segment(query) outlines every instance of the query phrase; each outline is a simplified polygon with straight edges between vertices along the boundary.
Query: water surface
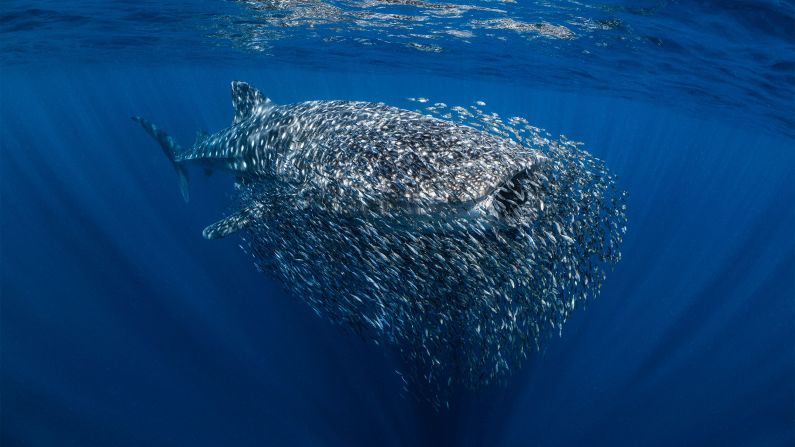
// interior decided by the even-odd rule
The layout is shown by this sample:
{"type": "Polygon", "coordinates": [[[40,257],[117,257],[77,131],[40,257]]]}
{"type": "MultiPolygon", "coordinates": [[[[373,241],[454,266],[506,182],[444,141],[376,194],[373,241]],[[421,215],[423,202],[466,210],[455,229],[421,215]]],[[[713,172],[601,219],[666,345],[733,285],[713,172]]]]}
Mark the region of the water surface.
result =
{"type": "Polygon", "coordinates": [[[0,236],[2,439],[4,445],[736,445],[790,445],[795,439],[795,203],[793,139],[793,5],[788,2],[643,2],[599,4],[578,2],[472,2],[465,6],[413,1],[313,2],[13,2],[0,6],[0,236]],[[504,383],[477,392],[459,391],[448,410],[436,412],[427,403],[402,396],[398,357],[320,318],[257,271],[234,240],[205,242],[200,230],[225,212],[231,191],[229,178],[194,176],[190,204],[183,205],[172,169],[154,144],[128,117],[144,115],[188,145],[198,129],[220,130],[232,120],[229,82],[237,78],[253,83],[279,104],[314,99],[357,99],[415,108],[409,97],[466,106],[480,99],[501,116],[521,116],[556,135],[565,134],[605,161],[627,191],[629,227],[621,261],[608,278],[600,296],[575,312],[560,337],[554,336],[504,383]]]}

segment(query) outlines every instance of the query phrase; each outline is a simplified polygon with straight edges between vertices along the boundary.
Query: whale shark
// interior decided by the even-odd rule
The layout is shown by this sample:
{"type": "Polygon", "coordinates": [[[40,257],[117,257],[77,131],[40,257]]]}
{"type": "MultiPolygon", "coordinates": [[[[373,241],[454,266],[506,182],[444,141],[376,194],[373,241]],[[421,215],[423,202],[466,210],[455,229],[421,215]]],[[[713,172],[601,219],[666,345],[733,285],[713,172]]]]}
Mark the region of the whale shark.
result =
{"type": "MultiPolygon", "coordinates": [[[[517,143],[465,126],[382,104],[350,101],[313,101],[279,107],[257,90],[244,82],[236,81],[231,84],[235,114],[232,126],[211,136],[200,131],[192,148],[184,150],[166,133],[141,117],[134,117],[160,144],[179,176],[181,191],[185,200],[189,198],[187,166],[194,165],[208,171],[220,170],[232,173],[241,181],[282,182],[309,185],[320,195],[334,195],[336,206],[358,208],[375,207],[426,214],[439,207],[454,207],[464,212],[505,217],[525,199],[521,191],[512,188],[515,178],[523,176],[543,157],[539,153],[521,150],[517,143]],[[434,168],[442,163],[448,166],[444,175],[435,175],[434,168]]],[[[204,236],[209,239],[225,237],[251,224],[262,211],[260,204],[256,203],[205,229],[204,236]]]]}
{"type": "Polygon", "coordinates": [[[520,130],[492,117],[471,123],[371,102],[331,100],[278,105],[246,82],[232,81],[233,124],[214,134],[199,132],[192,148],[182,148],[164,131],[141,117],[132,118],[157,140],[176,171],[184,200],[188,201],[188,168],[231,173],[235,183],[234,211],[204,229],[203,237],[214,240],[238,233],[258,268],[280,281],[289,292],[307,302],[316,313],[381,343],[392,343],[405,358],[409,377],[444,388],[454,383],[477,387],[501,377],[530,353],[550,330],[560,330],[570,312],[582,301],[599,293],[606,271],[620,259],[620,246],[626,227],[624,196],[603,163],[567,139],[552,140],[517,118],[520,130]]]}

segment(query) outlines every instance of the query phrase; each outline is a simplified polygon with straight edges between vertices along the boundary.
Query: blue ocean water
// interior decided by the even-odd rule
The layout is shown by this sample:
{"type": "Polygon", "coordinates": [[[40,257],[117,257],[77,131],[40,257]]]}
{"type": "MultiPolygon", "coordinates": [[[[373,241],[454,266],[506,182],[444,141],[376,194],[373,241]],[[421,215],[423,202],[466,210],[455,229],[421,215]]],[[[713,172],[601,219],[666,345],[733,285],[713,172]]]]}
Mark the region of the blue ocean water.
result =
{"type": "Polygon", "coordinates": [[[546,446],[793,445],[795,432],[795,5],[778,1],[533,2],[481,1],[459,4],[418,1],[60,2],[9,0],[0,5],[0,425],[1,445],[389,445],[546,446]],[[230,80],[250,81],[279,104],[314,99],[357,99],[411,108],[410,96],[464,106],[480,100],[502,117],[523,116],[534,125],[579,141],[618,175],[619,186],[628,191],[628,225],[622,260],[608,276],[601,294],[576,311],[564,327],[502,384],[454,395],[449,409],[440,410],[402,393],[401,360],[391,350],[366,341],[321,318],[258,271],[235,239],[205,241],[200,230],[226,213],[232,189],[230,178],[194,176],[189,204],[182,203],[174,173],[155,144],[128,118],[139,114],[168,129],[179,142],[191,143],[197,129],[220,130],[231,122],[230,80]]]}

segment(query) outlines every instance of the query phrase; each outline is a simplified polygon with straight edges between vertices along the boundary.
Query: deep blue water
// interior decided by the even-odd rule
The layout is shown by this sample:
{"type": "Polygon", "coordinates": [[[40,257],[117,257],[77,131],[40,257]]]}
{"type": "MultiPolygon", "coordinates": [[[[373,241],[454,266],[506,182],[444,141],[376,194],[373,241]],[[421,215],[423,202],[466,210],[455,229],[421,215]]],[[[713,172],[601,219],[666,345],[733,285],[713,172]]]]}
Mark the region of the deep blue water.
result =
{"type": "Polygon", "coordinates": [[[795,26],[792,2],[653,2],[618,4],[476,2],[468,10],[418,2],[88,2],[9,1],[0,5],[0,381],[2,446],[265,445],[702,446],[706,445],[783,446],[795,442],[795,64],[795,26]],[[155,144],[128,117],[145,115],[187,145],[198,129],[220,130],[232,120],[229,82],[237,78],[254,84],[279,104],[312,99],[358,99],[416,108],[406,97],[424,97],[458,106],[482,100],[503,117],[522,115],[532,124],[579,141],[619,176],[619,185],[628,192],[628,228],[621,261],[608,276],[601,295],[576,311],[566,325],[503,384],[455,394],[449,410],[436,411],[424,401],[402,396],[398,357],[321,318],[258,271],[234,239],[205,241],[200,230],[226,212],[232,190],[230,178],[194,176],[190,204],[182,203],[173,171],[155,144]]]}

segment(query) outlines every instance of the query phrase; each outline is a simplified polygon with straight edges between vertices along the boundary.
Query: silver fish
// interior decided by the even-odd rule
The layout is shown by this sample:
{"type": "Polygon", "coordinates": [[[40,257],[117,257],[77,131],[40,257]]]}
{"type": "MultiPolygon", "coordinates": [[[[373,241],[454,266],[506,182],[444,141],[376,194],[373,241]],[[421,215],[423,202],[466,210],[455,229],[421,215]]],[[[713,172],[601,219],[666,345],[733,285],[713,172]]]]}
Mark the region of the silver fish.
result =
{"type": "Polygon", "coordinates": [[[440,394],[453,383],[476,387],[500,378],[538,346],[550,327],[559,331],[575,304],[599,293],[606,269],[620,260],[619,249],[626,226],[624,196],[602,163],[567,139],[554,141],[519,117],[504,122],[495,114],[486,115],[480,109],[434,105],[433,116],[376,103],[345,101],[312,101],[278,106],[245,82],[232,82],[234,114],[232,126],[214,134],[200,133],[193,147],[183,150],[165,132],[140,117],[134,117],[159,143],[177,171],[183,196],[188,200],[187,166],[226,171],[235,176],[238,211],[207,227],[202,234],[211,240],[239,232],[258,267],[283,283],[286,289],[305,300],[317,313],[377,340],[395,344],[406,359],[407,376],[432,384],[440,394]],[[457,116],[458,120],[442,119],[438,116],[457,116]]]}

